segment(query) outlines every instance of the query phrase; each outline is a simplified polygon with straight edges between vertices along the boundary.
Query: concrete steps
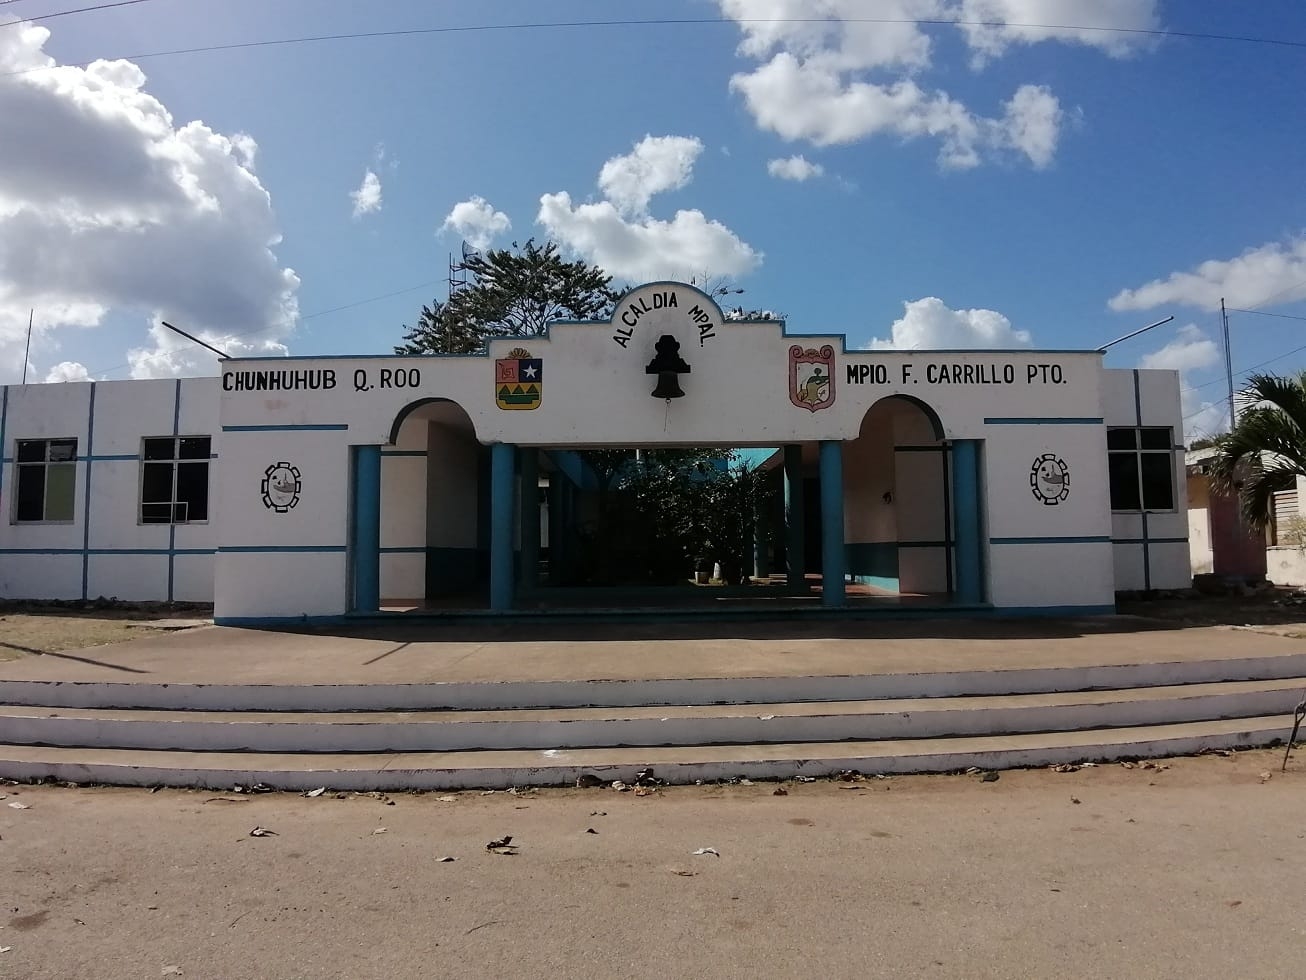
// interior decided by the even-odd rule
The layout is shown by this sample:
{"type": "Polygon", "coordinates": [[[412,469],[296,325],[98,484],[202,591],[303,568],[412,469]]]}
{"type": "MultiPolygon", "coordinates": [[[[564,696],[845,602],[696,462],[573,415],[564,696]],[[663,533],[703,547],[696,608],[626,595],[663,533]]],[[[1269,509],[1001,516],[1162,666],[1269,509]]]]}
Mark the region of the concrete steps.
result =
{"type": "Polygon", "coordinates": [[[889,774],[957,771],[973,766],[996,769],[1086,761],[1191,754],[1210,749],[1263,745],[1286,737],[1292,717],[1278,715],[1183,724],[1016,735],[883,741],[723,746],[325,755],[317,754],[213,753],[0,745],[0,773],[15,779],[53,778],[75,782],[142,786],[165,785],[227,789],[261,783],[275,788],[302,791],[324,786],[340,790],[430,790],[573,784],[581,774],[631,781],[637,771],[650,766],[659,778],[676,783],[736,777],[759,779],[829,775],[844,770],[889,774]]]}
{"type": "Polygon", "coordinates": [[[1291,713],[1306,685],[1306,678],[1289,678],[1066,693],[744,704],[404,712],[273,712],[0,706],[0,744],[208,752],[323,753],[427,752],[765,744],[935,738],[1162,725],[1291,713]]]}
{"type": "Polygon", "coordinates": [[[1286,738],[1306,681],[1306,653],[1180,662],[827,676],[317,685],[164,683],[143,677],[134,681],[0,681],[0,777],[23,779],[51,777],[77,782],[224,787],[255,782],[286,789],[443,789],[570,783],[583,773],[628,780],[645,766],[672,783],[728,777],[775,778],[853,769],[869,773],[928,772],[1154,756],[1266,744],[1286,738]]]}

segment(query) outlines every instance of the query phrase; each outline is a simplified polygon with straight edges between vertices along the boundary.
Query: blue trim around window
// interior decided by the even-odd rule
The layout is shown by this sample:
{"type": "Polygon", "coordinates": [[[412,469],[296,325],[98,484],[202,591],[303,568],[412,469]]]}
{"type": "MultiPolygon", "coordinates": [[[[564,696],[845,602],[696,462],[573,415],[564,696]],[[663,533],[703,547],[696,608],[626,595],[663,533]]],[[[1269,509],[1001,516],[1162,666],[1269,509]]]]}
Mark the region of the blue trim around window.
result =
{"type": "Polygon", "coordinates": [[[219,553],[223,554],[232,553],[345,553],[348,548],[344,545],[267,545],[265,546],[220,546],[215,550],[219,553]]]}

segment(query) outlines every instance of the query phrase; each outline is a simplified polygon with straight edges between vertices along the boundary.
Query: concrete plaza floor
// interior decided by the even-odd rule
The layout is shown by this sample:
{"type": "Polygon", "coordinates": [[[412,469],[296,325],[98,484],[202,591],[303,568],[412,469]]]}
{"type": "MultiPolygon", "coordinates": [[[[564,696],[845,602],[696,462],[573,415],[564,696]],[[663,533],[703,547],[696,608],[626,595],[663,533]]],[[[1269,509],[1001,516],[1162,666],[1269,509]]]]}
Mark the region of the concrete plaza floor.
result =
{"type": "Polygon", "coordinates": [[[604,788],[519,793],[256,795],[227,792],[0,786],[0,879],[5,883],[0,936],[0,977],[45,980],[356,978],[668,977],[1209,978],[1299,976],[1305,935],[1298,899],[1305,843],[1300,811],[1305,759],[1279,773],[1280,749],[1135,766],[1004,772],[996,783],[965,775],[785,784],[787,795],[774,796],[774,784],[676,787],[641,797],[604,788]],[[485,844],[508,834],[520,848],[513,857],[487,852],[485,844]]]}
{"type": "Polygon", "coordinates": [[[194,684],[372,684],[820,676],[1164,663],[1306,653],[1306,640],[1240,628],[1183,625],[1128,615],[1079,619],[873,620],[756,620],[736,622],[482,622],[450,623],[410,620],[297,630],[262,630],[206,626],[95,648],[21,657],[0,664],[0,680],[99,681],[194,684]]]}

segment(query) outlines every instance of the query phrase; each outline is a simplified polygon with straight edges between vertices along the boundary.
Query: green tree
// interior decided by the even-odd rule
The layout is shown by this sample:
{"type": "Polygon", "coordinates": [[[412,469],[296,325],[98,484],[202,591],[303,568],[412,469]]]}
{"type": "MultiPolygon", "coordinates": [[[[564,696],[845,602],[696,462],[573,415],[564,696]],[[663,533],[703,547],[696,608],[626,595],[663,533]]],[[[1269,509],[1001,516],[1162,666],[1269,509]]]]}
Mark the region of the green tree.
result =
{"type": "Polygon", "coordinates": [[[606,273],[582,260],[565,261],[552,241],[541,246],[529,239],[524,245],[472,254],[458,267],[469,274],[468,284],[453,291],[447,301],[424,307],[416,327],[405,327],[404,343],[395,347],[396,354],[483,353],[491,339],[503,337],[528,337],[542,335],[551,321],[600,319],[609,316],[617,296],[606,273]]]}
{"type": "Polygon", "coordinates": [[[1212,482],[1218,490],[1239,496],[1242,514],[1254,528],[1266,528],[1273,517],[1273,493],[1294,488],[1297,477],[1306,476],[1306,370],[1294,378],[1260,374],[1251,376],[1240,397],[1244,405],[1231,432],[1219,438],[1214,445],[1218,453],[1210,463],[1212,482]]]}

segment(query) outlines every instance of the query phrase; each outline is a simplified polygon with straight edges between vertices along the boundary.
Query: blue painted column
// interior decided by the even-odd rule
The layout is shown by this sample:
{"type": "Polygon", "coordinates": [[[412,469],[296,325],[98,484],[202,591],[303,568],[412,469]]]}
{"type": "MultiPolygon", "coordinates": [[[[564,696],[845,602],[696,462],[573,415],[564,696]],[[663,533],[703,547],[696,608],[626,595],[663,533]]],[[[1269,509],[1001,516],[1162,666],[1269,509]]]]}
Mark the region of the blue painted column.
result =
{"type": "Polygon", "coordinates": [[[783,447],[784,492],[786,539],[787,587],[791,595],[806,592],[805,571],[804,485],[802,467],[802,445],[787,445],[783,447]]]}
{"type": "Polygon", "coordinates": [[[845,556],[842,445],[840,441],[825,440],[819,443],[820,498],[822,529],[822,606],[835,607],[844,605],[846,560],[845,556]]]}
{"type": "Polygon", "coordinates": [[[957,602],[971,604],[981,602],[982,596],[980,518],[979,444],[977,440],[955,440],[952,444],[952,462],[953,484],[952,490],[955,561],[955,598],[957,602]]]}
{"type": "Polygon", "coordinates": [[[353,612],[378,613],[380,606],[380,534],[381,512],[381,447],[377,445],[353,446],[353,551],[351,558],[353,573],[353,612]]]}
{"type": "Polygon", "coordinates": [[[513,546],[515,470],[516,447],[511,444],[497,443],[491,446],[490,557],[490,610],[504,611],[512,609],[514,588],[514,550],[513,546]]]}
{"type": "Polygon", "coordinates": [[[521,448],[518,468],[520,487],[520,556],[519,585],[524,590],[534,590],[538,585],[538,575],[541,525],[539,499],[539,450],[533,447],[521,448]]]}

